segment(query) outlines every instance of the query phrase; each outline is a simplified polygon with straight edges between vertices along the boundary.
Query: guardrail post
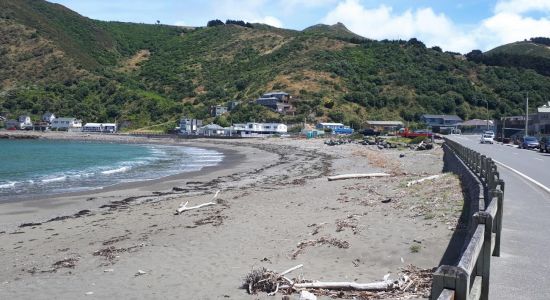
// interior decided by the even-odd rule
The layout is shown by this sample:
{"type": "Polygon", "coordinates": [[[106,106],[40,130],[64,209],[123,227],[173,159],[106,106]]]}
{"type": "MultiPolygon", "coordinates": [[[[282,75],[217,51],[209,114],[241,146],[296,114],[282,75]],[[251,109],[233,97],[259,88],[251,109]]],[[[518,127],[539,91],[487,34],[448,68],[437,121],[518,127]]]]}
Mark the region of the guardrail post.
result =
{"type": "Polygon", "coordinates": [[[430,300],[437,300],[439,296],[444,289],[450,289],[455,291],[455,300],[467,300],[469,292],[469,275],[460,268],[455,266],[441,265],[436,271],[433,275],[432,287],[430,300]]]}
{"type": "Polygon", "coordinates": [[[497,211],[495,219],[495,235],[496,233],[495,242],[495,247],[493,252],[492,255],[495,256],[499,257],[500,255],[501,232],[502,230],[503,207],[503,192],[497,189],[493,191],[493,195],[496,197],[497,205],[497,211]]]}
{"type": "Polygon", "coordinates": [[[482,277],[481,292],[481,300],[489,300],[489,293],[490,275],[492,235],[493,223],[493,219],[490,213],[481,211],[473,215],[479,224],[485,224],[484,239],[482,249],[476,265],[476,275],[482,277]]]}

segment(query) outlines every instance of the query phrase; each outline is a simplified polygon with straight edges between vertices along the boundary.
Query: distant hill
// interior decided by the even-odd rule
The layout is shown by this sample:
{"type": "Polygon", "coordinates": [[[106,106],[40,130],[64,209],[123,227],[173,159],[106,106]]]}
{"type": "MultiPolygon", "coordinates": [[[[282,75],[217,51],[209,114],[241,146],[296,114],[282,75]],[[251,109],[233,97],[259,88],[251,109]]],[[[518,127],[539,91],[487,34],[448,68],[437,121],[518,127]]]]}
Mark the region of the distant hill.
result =
{"type": "Polygon", "coordinates": [[[506,54],[513,55],[523,55],[543,58],[550,59],[550,39],[546,44],[540,43],[545,40],[539,38],[539,41],[535,38],[528,41],[524,41],[516,42],[500,46],[486,52],[485,54],[488,55],[506,54]]]}
{"type": "Polygon", "coordinates": [[[485,118],[485,103],[480,99],[487,99],[492,116],[498,118],[503,114],[521,114],[524,92],[529,91],[532,104],[542,104],[550,93],[550,81],[544,72],[535,72],[523,66],[492,66],[488,63],[463,60],[461,56],[427,48],[419,40],[399,41],[377,41],[366,39],[349,31],[343,24],[313,26],[301,31],[283,29],[260,24],[213,22],[217,26],[188,28],[174,26],[95,21],[81,16],[60,5],[38,0],[0,1],[0,115],[16,116],[22,112],[37,116],[47,110],[59,115],[80,117],[86,121],[118,121],[133,128],[142,128],[150,126],[173,127],[177,119],[184,115],[224,124],[253,120],[298,123],[306,119],[310,122],[329,120],[343,122],[360,129],[368,119],[396,119],[416,123],[422,114],[457,114],[463,118],[485,118]],[[251,102],[266,91],[283,90],[293,95],[297,112],[293,115],[281,115],[251,102]],[[230,114],[214,119],[209,116],[209,106],[227,103],[237,99],[243,104],[230,114]]]}
{"type": "Polygon", "coordinates": [[[350,41],[362,41],[367,39],[350,31],[345,25],[339,22],[339,23],[332,25],[318,24],[307,28],[302,31],[305,33],[312,34],[350,41]]]}
{"type": "Polygon", "coordinates": [[[484,53],[479,52],[469,56],[470,60],[483,63],[488,65],[495,66],[514,67],[532,69],[541,74],[546,76],[550,76],[550,39],[540,37],[538,38],[531,38],[528,42],[527,40],[508,44],[497,47],[484,53]]]}

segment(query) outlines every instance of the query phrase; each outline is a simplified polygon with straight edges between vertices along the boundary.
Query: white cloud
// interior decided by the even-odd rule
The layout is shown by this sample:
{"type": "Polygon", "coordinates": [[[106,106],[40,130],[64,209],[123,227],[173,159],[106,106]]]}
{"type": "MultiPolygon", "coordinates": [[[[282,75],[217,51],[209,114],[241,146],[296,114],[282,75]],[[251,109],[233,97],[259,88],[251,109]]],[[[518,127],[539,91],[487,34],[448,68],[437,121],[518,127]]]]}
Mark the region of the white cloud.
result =
{"type": "Polygon", "coordinates": [[[402,13],[394,13],[392,7],[381,5],[379,7],[370,9],[364,7],[356,0],[348,0],[339,3],[337,7],[326,16],[323,21],[329,24],[340,22],[344,23],[351,30],[366,37],[379,40],[382,39],[409,39],[415,37],[430,46],[438,45],[444,48],[463,51],[473,46],[467,39],[461,37],[458,28],[443,14],[437,14],[430,8],[423,8],[415,10],[407,10],[402,13]]]}
{"type": "Polygon", "coordinates": [[[546,0],[501,0],[496,3],[495,8],[495,13],[513,13],[520,14],[532,11],[546,12],[550,12],[550,1],[546,0]]]}
{"type": "MultiPolygon", "coordinates": [[[[431,8],[410,9],[400,13],[395,13],[391,7],[383,5],[373,8],[366,8],[357,0],[346,0],[341,2],[322,19],[324,23],[331,24],[342,22],[351,30],[366,37],[374,39],[405,39],[416,38],[422,41],[428,46],[440,46],[445,50],[456,51],[466,53],[474,49],[489,50],[500,45],[536,36],[550,36],[550,19],[543,17],[537,19],[524,16],[516,12],[499,12],[492,16],[483,20],[468,30],[456,24],[443,13],[437,13],[431,8]]],[[[535,1],[538,5],[532,5],[530,10],[543,10],[546,4],[550,8],[550,1],[535,1]]],[[[522,2],[523,0],[500,1],[497,5],[514,2],[522,2]]]]}
{"type": "Polygon", "coordinates": [[[183,21],[177,21],[173,23],[175,24],[173,25],[178,26],[187,26],[187,24],[183,21]]]}
{"type": "Polygon", "coordinates": [[[283,27],[283,25],[282,21],[275,17],[271,16],[266,16],[260,19],[255,19],[250,22],[255,23],[261,23],[276,27],[281,28],[283,27]]]}

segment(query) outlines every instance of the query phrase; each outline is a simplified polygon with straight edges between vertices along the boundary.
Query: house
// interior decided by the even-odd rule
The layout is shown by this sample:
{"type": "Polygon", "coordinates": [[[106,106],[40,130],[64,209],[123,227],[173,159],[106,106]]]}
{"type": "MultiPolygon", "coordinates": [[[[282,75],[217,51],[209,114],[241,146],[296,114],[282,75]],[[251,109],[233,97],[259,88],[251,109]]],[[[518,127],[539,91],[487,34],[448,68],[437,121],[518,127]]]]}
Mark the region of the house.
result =
{"type": "Polygon", "coordinates": [[[548,102],[548,103],[537,108],[537,112],[533,126],[533,130],[537,133],[542,134],[550,134],[550,102],[548,102]]]}
{"type": "Polygon", "coordinates": [[[4,122],[4,127],[9,130],[16,130],[18,127],[20,123],[19,124],[18,120],[11,119],[4,122]]]}
{"type": "Polygon", "coordinates": [[[242,103],[239,101],[232,101],[228,102],[228,107],[227,107],[229,111],[233,111],[236,107],[240,105],[242,103]]]}
{"type": "Polygon", "coordinates": [[[67,131],[80,130],[82,127],[82,121],[75,118],[67,117],[63,117],[59,118],[56,118],[52,121],[51,126],[51,130],[62,131],[67,131]]]}
{"type": "Polygon", "coordinates": [[[382,121],[368,120],[367,122],[366,120],[367,126],[367,127],[376,131],[381,132],[385,132],[396,131],[404,127],[404,126],[403,122],[399,121],[382,121]]]}
{"type": "Polygon", "coordinates": [[[86,123],[82,128],[82,132],[86,132],[105,133],[113,133],[117,132],[117,124],[115,123],[86,123]]]}
{"type": "Polygon", "coordinates": [[[198,132],[200,135],[209,136],[220,136],[225,134],[225,132],[224,128],[216,124],[209,124],[205,126],[199,128],[198,132]]]}
{"type": "Polygon", "coordinates": [[[191,135],[198,134],[198,132],[199,128],[203,126],[202,120],[192,119],[190,119],[185,117],[180,120],[180,122],[179,129],[181,133],[187,135],[191,135]]]}
{"type": "Polygon", "coordinates": [[[260,123],[250,122],[245,124],[235,124],[231,127],[226,129],[226,135],[235,135],[243,137],[263,137],[277,134],[279,135],[288,133],[288,128],[285,124],[277,123],[260,123]]]}
{"type": "Polygon", "coordinates": [[[435,115],[425,114],[421,116],[421,121],[428,125],[428,126],[435,127],[455,127],[456,125],[457,124],[462,122],[463,120],[459,117],[455,115],[435,115]]]}
{"type": "Polygon", "coordinates": [[[458,123],[457,125],[463,133],[482,133],[485,131],[489,130],[494,131],[495,129],[494,121],[490,120],[473,119],[471,120],[465,121],[461,123],[458,123]]]}
{"type": "Polygon", "coordinates": [[[30,116],[26,115],[21,115],[20,117],[19,115],[17,129],[24,130],[28,129],[28,130],[32,129],[33,124],[31,120],[30,116]]]}
{"type": "Polygon", "coordinates": [[[42,119],[41,120],[46,123],[51,124],[54,119],[56,118],[55,114],[50,112],[47,112],[42,115],[42,119]]]}
{"type": "Polygon", "coordinates": [[[355,131],[351,128],[341,123],[318,123],[316,126],[317,129],[326,131],[329,130],[334,134],[351,134],[355,131]]]}
{"type": "Polygon", "coordinates": [[[291,113],[295,111],[293,107],[290,103],[291,96],[285,92],[272,92],[264,94],[259,98],[255,100],[255,103],[269,108],[277,112],[282,113],[291,113]]]}
{"type": "Polygon", "coordinates": [[[219,105],[215,106],[211,106],[210,109],[210,114],[212,117],[216,117],[228,112],[228,108],[226,106],[222,106],[219,105]]]}

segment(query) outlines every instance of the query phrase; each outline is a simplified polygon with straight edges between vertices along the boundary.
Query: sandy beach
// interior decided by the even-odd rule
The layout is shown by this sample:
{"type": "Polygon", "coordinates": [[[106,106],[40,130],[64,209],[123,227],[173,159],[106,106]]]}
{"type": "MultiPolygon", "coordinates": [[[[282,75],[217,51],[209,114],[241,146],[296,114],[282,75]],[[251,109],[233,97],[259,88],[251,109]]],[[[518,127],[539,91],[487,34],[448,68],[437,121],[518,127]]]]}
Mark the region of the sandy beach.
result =
{"type": "Polygon", "coordinates": [[[258,140],[193,140],[149,139],[121,136],[86,136],[49,134],[47,138],[97,139],[123,142],[176,144],[215,149],[225,154],[225,160],[218,166],[153,181],[121,185],[97,191],[0,204],[0,299],[281,299],[282,294],[271,297],[263,293],[250,295],[240,287],[245,276],[254,268],[264,267],[279,272],[302,263],[304,267],[289,275],[311,280],[372,282],[381,280],[388,272],[394,279],[408,265],[428,269],[437,267],[456,228],[462,208],[462,195],[458,178],[450,174],[407,187],[408,181],[443,173],[442,148],[427,151],[381,150],[357,144],[327,146],[320,140],[270,138],[258,140]],[[390,177],[328,181],[327,177],[334,174],[386,172],[390,177]],[[175,215],[175,211],[183,201],[195,205],[208,202],[219,189],[216,204],[175,215]]]}

